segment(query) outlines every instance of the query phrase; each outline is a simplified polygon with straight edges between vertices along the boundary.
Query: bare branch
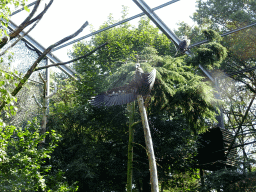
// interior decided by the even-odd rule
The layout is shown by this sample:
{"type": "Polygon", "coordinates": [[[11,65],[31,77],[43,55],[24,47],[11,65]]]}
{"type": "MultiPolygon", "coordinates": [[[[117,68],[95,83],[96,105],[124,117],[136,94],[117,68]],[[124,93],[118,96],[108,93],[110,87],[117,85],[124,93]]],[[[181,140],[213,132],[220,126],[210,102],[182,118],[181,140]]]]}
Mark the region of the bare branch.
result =
{"type": "Polygon", "coordinates": [[[86,54],[82,56],[66,62],[55,63],[55,64],[45,66],[41,67],[35,69],[34,71],[36,71],[47,68],[55,66],[64,65],[69,63],[74,62],[81,59],[86,57],[90,55],[99,49],[103,47],[109,43],[107,42],[99,46],[93,50],[86,54]]]}
{"type": "Polygon", "coordinates": [[[38,0],[35,5],[33,9],[26,19],[20,24],[21,27],[25,25],[26,25],[27,22],[30,21],[32,17],[33,17],[37,10],[41,2],[41,0],[38,0]]]}
{"type": "Polygon", "coordinates": [[[44,9],[41,13],[31,20],[27,22],[25,27],[29,26],[31,24],[37,20],[42,18],[47,11],[49,7],[50,7],[53,2],[53,0],[51,0],[48,5],[46,5],[44,9]]]}
{"type": "Polygon", "coordinates": [[[6,37],[6,36],[2,38],[2,41],[0,41],[0,48],[1,48],[7,43],[9,39],[12,39],[18,36],[20,32],[26,28],[28,26],[36,21],[41,19],[53,2],[53,0],[51,0],[47,6],[46,6],[42,12],[33,19],[31,21],[31,19],[34,15],[38,8],[41,1],[42,0],[38,0],[35,5],[32,11],[26,19],[13,31],[9,34],[9,37],[6,37]]]}
{"type": "MultiPolygon", "coordinates": [[[[14,38],[19,35],[20,32],[27,26],[26,24],[34,15],[38,8],[41,1],[42,0],[38,0],[35,5],[33,9],[27,18],[13,31],[9,34],[9,38],[11,39],[14,38]]],[[[6,35],[5,38],[4,36],[0,42],[0,48],[1,48],[8,42],[8,38],[6,35]]]]}
{"type": "MultiPolygon", "coordinates": [[[[83,30],[88,24],[87,20],[82,26],[80,29],[79,29],[73,34],[69,36],[64,38],[56,43],[50,46],[43,52],[33,64],[19,83],[16,87],[11,94],[12,96],[16,96],[16,95],[20,90],[29,78],[37,66],[40,61],[55,47],[73,38],[83,31],[83,30]]],[[[0,112],[7,103],[5,102],[3,103],[1,103],[0,108],[0,112]]]]}
{"type": "Polygon", "coordinates": [[[41,18],[28,30],[28,31],[21,36],[13,43],[3,51],[0,53],[0,56],[4,55],[9,49],[13,47],[25,36],[33,29],[35,29],[33,28],[37,25],[41,18]]]}
{"type": "Polygon", "coordinates": [[[48,99],[55,95],[57,92],[57,84],[58,83],[54,82],[54,91],[50,94],[47,96],[45,97],[48,99]]]}
{"type": "Polygon", "coordinates": [[[75,37],[80,33],[83,31],[83,30],[89,23],[86,21],[78,31],[77,31],[73,34],[64,38],[58,42],[57,42],[51,46],[51,50],[52,49],[57,46],[58,46],[71,39],[75,37]]]}
{"type": "Polygon", "coordinates": [[[34,93],[33,96],[38,106],[41,108],[43,107],[39,102],[36,97],[34,93]]]}
{"type": "Polygon", "coordinates": [[[39,76],[41,80],[42,80],[45,85],[46,83],[46,82],[43,78],[40,72],[39,75],[39,76]]]}

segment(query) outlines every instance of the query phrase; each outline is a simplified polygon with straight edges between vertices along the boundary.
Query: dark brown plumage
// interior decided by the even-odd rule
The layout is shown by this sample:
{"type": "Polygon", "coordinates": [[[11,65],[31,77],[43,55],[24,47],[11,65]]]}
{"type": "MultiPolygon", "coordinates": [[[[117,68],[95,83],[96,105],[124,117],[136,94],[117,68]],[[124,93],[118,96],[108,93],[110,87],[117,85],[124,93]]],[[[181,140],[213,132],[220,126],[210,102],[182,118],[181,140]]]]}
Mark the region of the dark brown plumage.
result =
{"type": "Polygon", "coordinates": [[[179,45],[179,50],[183,53],[185,53],[187,51],[189,44],[190,46],[190,41],[191,40],[187,39],[187,36],[183,36],[182,39],[182,40],[179,45]]]}
{"type": "Polygon", "coordinates": [[[121,105],[129,103],[133,101],[137,98],[137,95],[141,95],[144,96],[149,95],[150,92],[154,84],[156,75],[156,70],[154,69],[149,73],[144,73],[142,69],[140,68],[140,64],[136,64],[136,70],[134,78],[129,84],[124,86],[111,89],[96,96],[96,97],[92,99],[91,104],[98,107],[105,106],[121,105]]]}

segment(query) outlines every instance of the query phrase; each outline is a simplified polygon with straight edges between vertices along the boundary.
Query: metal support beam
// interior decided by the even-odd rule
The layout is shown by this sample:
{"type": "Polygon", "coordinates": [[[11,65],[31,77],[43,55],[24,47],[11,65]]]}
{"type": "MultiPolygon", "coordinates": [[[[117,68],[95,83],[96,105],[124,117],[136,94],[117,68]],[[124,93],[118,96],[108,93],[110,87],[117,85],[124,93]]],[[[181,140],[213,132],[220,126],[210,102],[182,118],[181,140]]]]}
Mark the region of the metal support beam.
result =
{"type": "MultiPolygon", "coordinates": [[[[169,39],[173,41],[176,46],[178,46],[180,42],[180,40],[166,25],[154,12],[154,10],[149,7],[143,0],[133,0],[136,5],[154,22],[158,27],[169,39]]],[[[208,78],[213,82],[215,82],[211,75],[199,64],[199,67],[208,78]]],[[[184,52],[188,55],[191,55],[190,51],[188,51],[184,52]]]]}
{"type": "MultiPolygon", "coordinates": [[[[46,101],[45,100],[46,104],[46,115],[50,114],[49,113],[49,100],[48,96],[50,95],[50,69],[48,68],[46,68],[46,99],[45,97],[46,101]]],[[[46,61],[46,65],[49,65],[49,61],[48,58],[46,61]]]]}
{"type": "Polygon", "coordinates": [[[154,12],[143,0],[133,0],[136,5],[145,13],[158,28],[171,40],[173,41],[176,46],[178,46],[180,42],[180,40],[166,25],[154,12]]]}
{"type": "Polygon", "coordinates": [[[204,69],[201,65],[200,63],[199,66],[199,67],[208,78],[213,82],[215,82],[213,77],[211,76],[209,72],[204,69]]]}
{"type": "MultiPolygon", "coordinates": [[[[118,22],[107,27],[94,32],[87,35],[74,40],[70,42],[57,47],[52,50],[51,52],[53,52],[60,49],[72,44],[73,44],[84,39],[92,36],[107,30],[111,28],[115,27],[121,24],[137,18],[142,16],[146,14],[144,12],[139,14],[138,14],[131,17],[118,22]]],[[[160,9],[166,6],[174,3],[178,1],[181,1],[179,0],[173,0],[171,1],[170,1],[154,8],[151,10],[154,11],[160,9]]]]}
{"type": "MultiPolygon", "coordinates": [[[[216,114],[216,119],[218,122],[217,126],[223,129],[225,128],[224,121],[223,109],[222,106],[218,106],[218,107],[220,111],[220,112],[217,116],[216,114]]],[[[221,100],[221,92],[219,86],[218,78],[215,78],[215,85],[214,83],[215,89],[218,91],[214,94],[216,99],[221,100]]]]}
{"type": "MultiPolygon", "coordinates": [[[[36,49],[40,52],[43,53],[45,50],[45,48],[35,40],[31,37],[29,35],[25,35],[27,36],[24,36],[23,40],[36,49]]],[[[75,71],[67,66],[63,65],[59,65],[61,66],[58,66],[61,70],[69,76],[73,78],[75,78],[75,76],[73,76],[77,73],[75,71]]],[[[51,53],[49,53],[45,56],[53,63],[58,63],[63,62],[51,53]]],[[[18,27],[11,21],[10,20],[8,26],[11,30],[14,30],[18,27]]],[[[23,30],[20,34],[24,34],[23,30]]]]}

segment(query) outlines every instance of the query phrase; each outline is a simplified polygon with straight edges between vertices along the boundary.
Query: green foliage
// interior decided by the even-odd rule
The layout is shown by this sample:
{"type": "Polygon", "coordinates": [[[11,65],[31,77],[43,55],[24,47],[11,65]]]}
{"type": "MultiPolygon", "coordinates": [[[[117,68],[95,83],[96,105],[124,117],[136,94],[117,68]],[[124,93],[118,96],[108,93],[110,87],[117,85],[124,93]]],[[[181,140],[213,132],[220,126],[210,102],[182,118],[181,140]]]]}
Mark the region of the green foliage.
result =
{"type": "Polygon", "coordinates": [[[49,171],[51,170],[51,165],[45,163],[52,157],[50,155],[58,144],[56,144],[60,139],[60,135],[56,134],[54,130],[53,130],[42,135],[39,134],[40,130],[40,126],[36,118],[31,122],[27,121],[27,125],[21,129],[11,125],[6,126],[6,118],[16,114],[16,105],[17,99],[11,95],[9,91],[15,82],[14,77],[18,75],[15,73],[1,71],[0,84],[0,88],[1,102],[7,103],[0,119],[0,181],[1,191],[74,191],[78,190],[76,184],[68,185],[61,171],[57,170],[55,175],[49,175],[49,171]],[[42,147],[42,141],[47,135],[49,142],[47,146],[42,147]],[[54,176],[58,175],[58,177],[54,176]]]}
{"type": "MultiPolygon", "coordinates": [[[[228,52],[226,57],[223,50],[218,57],[217,53],[219,52],[211,53],[206,46],[202,47],[205,50],[199,50],[199,52],[202,56],[215,54],[215,58],[220,58],[221,62],[217,63],[218,70],[208,67],[208,69],[213,69],[213,75],[218,78],[220,91],[223,102],[223,108],[224,116],[228,118],[228,121],[225,121],[225,128],[229,128],[233,131],[237,131],[237,128],[241,121],[247,108],[252,96],[255,92],[255,75],[254,70],[249,70],[251,68],[255,68],[255,27],[252,27],[223,37],[221,44],[226,47],[228,52]],[[244,69],[248,69],[246,72],[236,73],[244,69]],[[221,55],[225,56],[227,59],[221,59],[221,55]]],[[[255,22],[256,5],[255,1],[250,1],[230,0],[226,1],[222,0],[213,0],[201,1],[198,1],[198,9],[193,18],[197,21],[201,28],[213,29],[221,34],[234,29],[240,28],[255,22]]],[[[221,189],[224,191],[254,191],[255,183],[251,176],[249,164],[252,164],[249,157],[250,152],[246,152],[244,151],[240,161],[243,162],[243,170],[240,170],[241,165],[237,166],[240,171],[234,171],[222,170],[210,173],[205,177],[206,181],[206,187],[205,191],[209,191],[212,189],[221,189]]],[[[254,111],[256,107],[253,105],[244,122],[240,134],[253,129],[252,123],[255,119],[254,111]]],[[[242,145],[247,139],[254,139],[255,134],[239,135],[235,141],[242,145]]],[[[207,38],[216,44],[221,39],[207,38]]],[[[215,63],[214,61],[208,60],[204,60],[203,62],[215,63]]],[[[215,35],[208,32],[207,36],[215,35]]],[[[216,50],[222,50],[218,46],[216,50]]],[[[244,146],[240,148],[244,150],[244,146]]]]}
{"type": "Polygon", "coordinates": [[[210,29],[208,30],[204,30],[202,31],[207,40],[212,41],[210,42],[214,41],[219,42],[223,39],[222,38],[216,31],[210,29]]]}
{"type": "MultiPolygon", "coordinates": [[[[54,152],[52,164],[55,169],[68,170],[65,175],[70,182],[79,181],[79,186],[81,191],[93,190],[98,191],[121,191],[125,189],[127,156],[126,155],[128,139],[128,120],[125,114],[125,106],[117,106],[109,108],[93,108],[88,102],[92,96],[112,88],[121,86],[131,81],[135,70],[135,55],[139,55],[139,61],[144,71],[149,72],[155,67],[157,71],[157,78],[151,94],[151,102],[147,103],[150,124],[159,173],[159,178],[164,184],[173,179],[173,183],[180,182],[194,189],[198,182],[198,178],[194,179],[190,177],[196,171],[191,168],[194,164],[193,158],[196,154],[193,135],[205,129],[214,119],[214,107],[217,101],[213,98],[213,91],[210,85],[203,81],[202,77],[196,74],[196,69],[190,64],[192,63],[196,66],[204,64],[205,56],[198,54],[192,60],[185,56],[174,58],[168,55],[175,51],[170,50],[170,41],[158,29],[151,25],[149,19],[143,17],[139,22],[138,29],[127,23],[98,34],[88,42],[81,42],[75,45],[70,55],[75,58],[108,41],[108,45],[94,54],[77,62],[74,67],[80,74],[80,81],[73,84],[67,83],[68,87],[56,96],[56,101],[49,125],[63,135],[63,140],[54,152]],[[178,175],[183,172],[184,180],[178,175]],[[70,104],[61,99],[65,97],[70,104]],[[67,91],[70,87],[71,92],[67,91]]],[[[148,180],[148,161],[144,146],[143,132],[140,123],[135,125],[134,152],[134,181],[136,190],[142,187],[147,192],[148,180]]],[[[219,44],[219,35],[209,31],[213,36],[210,43],[204,46],[212,53],[207,55],[207,65],[212,67],[218,65],[226,56],[225,48],[219,44]]],[[[109,20],[101,28],[108,26],[115,22],[110,14],[109,20]]],[[[192,34],[188,25],[181,34],[192,34]]],[[[195,33],[200,33],[200,28],[194,28],[195,33]]],[[[134,119],[140,119],[137,112],[134,119]]]]}
{"type": "Polygon", "coordinates": [[[9,87],[15,82],[14,79],[13,74],[16,74],[14,73],[7,73],[1,70],[0,73],[0,105],[3,103],[8,103],[9,105],[4,107],[3,109],[5,110],[5,117],[9,117],[11,115],[15,115],[16,113],[17,108],[15,107],[14,103],[17,102],[17,99],[11,95],[11,93],[9,87]]]}
{"type": "Polygon", "coordinates": [[[56,134],[55,131],[47,132],[41,136],[39,133],[40,128],[35,118],[34,122],[28,122],[28,124],[23,130],[12,126],[5,126],[1,125],[0,130],[0,150],[1,148],[0,157],[0,175],[1,179],[0,182],[2,191],[40,191],[38,190],[47,191],[76,191],[74,186],[69,186],[65,183],[63,179],[57,178],[51,178],[52,182],[55,184],[51,186],[47,185],[50,179],[45,176],[50,170],[51,166],[44,165],[47,159],[52,157],[50,155],[53,151],[57,145],[56,143],[60,140],[60,135],[56,134]],[[39,145],[42,145],[42,140],[47,136],[49,136],[51,142],[49,143],[47,147],[39,147],[39,145]]]}
{"type": "Polygon", "coordinates": [[[92,190],[99,191],[104,191],[113,190],[119,191],[123,188],[125,188],[126,178],[126,160],[127,138],[125,133],[127,129],[125,112],[123,107],[116,107],[109,109],[101,110],[88,108],[88,106],[78,106],[75,108],[66,110],[61,113],[52,114],[49,124],[49,126],[56,130],[64,136],[62,141],[54,152],[52,158],[53,170],[58,169],[66,170],[65,175],[70,182],[79,181],[79,191],[88,191],[92,190]]]}
{"type": "Polygon", "coordinates": [[[203,32],[206,37],[210,42],[202,45],[197,50],[196,54],[192,59],[191,57],[191,61],[187,61],[192,63],[192,65],[197,66],[200,64],[208,69],[219,68],[221,63],[222,63],[227,56],[227,49],[218,42],[222,39],[221,38],[220,35],[216,32],[212,30],[204,30],[203,32]]]}
{"type": "Polygon", "coordinates": [[[207,173],[204,179],[205,179],[205,187],[200,189],[200,191],[209,191],[215,189],[221,189],[224,191],[231,192],[235,192],[254,191],[255,187],[255,172],[244,174],[239,173],[237,170],[220,170],[212,173],[207,173]]]}
{"type": "Polygon", "coordinates": [[[227,0],[229,1],[223,0],[209,0],[205,1],[199,0],[198,3],[198,9],[196,15],[195,13],[193,19],[200,23],[204,22],[209,23],[209,21],[214,25],[211,25],[215,28],[217,28],[219,24],[220,25],[224,27],[225,27],[232,22],[234,22],[238,25],[242,25],[251,23],[255,22],[255,17],[256,11],[255,13],[256,8],[255,1],[227,0]]]}
{"type": "Polygon", "coordinates": [[[166,183],[161,184],[161,187],[167,190],[162,190],[165,192],[169,192],[192,191],[196,191],[199,185],[198,180],[199,179],[198,174],[195,169],[194,172],[179,172],[173,173],[172,178],[166,183]]]}

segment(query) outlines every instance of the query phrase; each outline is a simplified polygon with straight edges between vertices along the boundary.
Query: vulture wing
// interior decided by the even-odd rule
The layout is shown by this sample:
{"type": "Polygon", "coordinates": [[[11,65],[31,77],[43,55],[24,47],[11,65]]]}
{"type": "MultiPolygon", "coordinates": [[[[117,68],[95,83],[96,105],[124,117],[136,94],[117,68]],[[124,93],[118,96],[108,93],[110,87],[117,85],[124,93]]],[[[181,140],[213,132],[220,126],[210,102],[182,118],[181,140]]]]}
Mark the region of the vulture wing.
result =
{"type": "Polygon", "coordinates": [[[152,88],[154,84],[156,76],[156,69],[154,69],[149,73],[142,73],[141,85],[140,85],[138,90],[137,95],[141,95],[144,96],[149,95],[152,88]]]}
{"type": "Polygon", "coordinates": [[[140,73],[135,75],[135,79],[130,82],[129,84],[124,86],[111,89],[98,95],[94,98],[92,99],[91,104],[98,107],[105,106],[121,105],[129,103],[135,100],[136,100],[138,94],[139,95],[140,94],[144,96],[149,94],[152,88],[155,81],[156,74],[156,70],[154,69],[149,73],[140,73]]]}
{"type": "Polygon", "coordinates": [[[130,84],[124,86],[111,89],[105,92],[101,93],[94,98],[93,99],[91,102],[91,104],[98,107],[105,106],[121,105],[124,104],[131,102],[135,100],[137,96],[136,95],[137,90],[136,89],[136,83],[133,79],[133,81],[129,83],[130,84]]]}

